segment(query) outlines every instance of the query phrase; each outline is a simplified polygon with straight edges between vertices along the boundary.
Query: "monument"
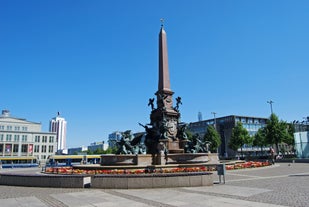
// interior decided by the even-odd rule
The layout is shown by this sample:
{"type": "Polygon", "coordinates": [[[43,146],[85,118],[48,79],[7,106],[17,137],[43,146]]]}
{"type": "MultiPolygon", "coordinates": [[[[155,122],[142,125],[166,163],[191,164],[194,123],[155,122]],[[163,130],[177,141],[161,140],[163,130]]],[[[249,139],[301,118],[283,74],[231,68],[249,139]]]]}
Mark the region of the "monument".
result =
{"type": "Polygon", "coordinates": [[[176,97],[176,103],[174,106],[173,97],[174,92],[171,89],[168,62],[167,37],[166,33],[164,29],[163,20],[162,22],[159,34],[159,68],[158,89],[155,93],[156,98],[149,98],[148,106],[151,106],[150,123],[144,125],[139,123],[139,124],[145,128],[146,135],[133,138],[128,133],[123,133],[123,139],[117,143],[119,148],[117,155],[103,155],[101,160],[102,166],[113,165],[158,165],[181,164],[202,164],[209,161],[209,156],[206,144],[201,141],[199,137],[195,136],[193,140],[188,140],[185,130],[186,130],[186,124],[180,122],[180,118],[181,116],[179,108],[182,103],[181,97],[176,97]]]}
{"type": "Polygon", "coordinates": [[[162,153],[162,152],[166,154],[171,153],[184,153],[184,149],[186,140],[182,138],[184,136],[179,137],[180,118],[179,105],[183,103],[181,103],[181,98],[179,97],[176,98],[176,105],[174,108],[173,101],[173,96],[174,92],[171,90],[170,83],[168,61],[167,38],[162,21],[159,37],[159,70],[158,91],[155,93],[156,97],[156,102],[157,108],[154,107],[154,98],[149,98],[149,106],[151,106],[150,123],[148,128],[145,127],[147,133],[145,143],[148,149],[148,153],[155,154],[162,153]]]}

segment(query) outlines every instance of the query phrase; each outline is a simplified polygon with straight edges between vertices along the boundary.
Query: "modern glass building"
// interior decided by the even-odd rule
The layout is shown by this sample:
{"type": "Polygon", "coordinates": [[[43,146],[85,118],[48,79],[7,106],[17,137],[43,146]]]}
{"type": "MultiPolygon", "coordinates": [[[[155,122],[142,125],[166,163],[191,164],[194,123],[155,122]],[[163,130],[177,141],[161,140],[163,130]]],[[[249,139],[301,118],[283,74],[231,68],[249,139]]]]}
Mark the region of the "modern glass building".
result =
{"type": "Polygon", "coordinates": [[[309,117],[307,117],[307,120],[302,122],[294,121],[293,124],[295,132],[294,134],[295,146],[296,154],[298,158],[309,158],[309,117]]]}
{"type": "MultiPolygon", "coordinates": [[[[255,135],[260,128],[266,125],[267,118],[253,117],[245,116],[231,115],[229,116],[221,117],[190,123],[188,129],[194,133],[198,133],[202,138],[206,132],[208,125],[213,125],[220,135],[222,143],[218,150],[219,156],[224,157],[231,157],[235,156],[237,152],[233,151],[233,150],[228,148],[228,144],[232,134],[232,130],[238,122],[242,123],[244,128],[246,128],[251,136],[255,135]]],[[[249,148],[252,146],[244,146],[244,148],[249,148]]]]}

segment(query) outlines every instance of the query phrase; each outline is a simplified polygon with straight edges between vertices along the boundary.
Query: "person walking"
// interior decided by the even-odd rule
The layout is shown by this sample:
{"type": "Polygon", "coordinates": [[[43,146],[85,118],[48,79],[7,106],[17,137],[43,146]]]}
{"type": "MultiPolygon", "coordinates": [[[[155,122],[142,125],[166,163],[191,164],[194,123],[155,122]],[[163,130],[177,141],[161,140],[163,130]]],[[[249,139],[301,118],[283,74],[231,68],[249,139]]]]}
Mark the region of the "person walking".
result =
{"type": "Polygon", "coordinates": [[[274,148],[270,147],[270,156],[271,162],[274,166],[275,162],[275,154],[274,156],[275,153],[274,148]]]}

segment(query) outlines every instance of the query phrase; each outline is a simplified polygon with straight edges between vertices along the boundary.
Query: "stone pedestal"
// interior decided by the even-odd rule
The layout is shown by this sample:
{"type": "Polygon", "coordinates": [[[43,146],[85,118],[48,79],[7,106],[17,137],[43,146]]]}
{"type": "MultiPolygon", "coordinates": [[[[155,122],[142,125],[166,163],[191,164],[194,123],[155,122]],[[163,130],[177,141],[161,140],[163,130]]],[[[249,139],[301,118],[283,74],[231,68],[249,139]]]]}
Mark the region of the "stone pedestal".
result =
{"type": "Polygon", "coordinates": [[[180,146],[180,144],[183,143],[178,140],[164,139],[162,140],[163,139],[159,140],[159,142],[164,144],[164,145],[168,151],[168,153],[184,153],[184,149],[181,149],[180,146]]]}

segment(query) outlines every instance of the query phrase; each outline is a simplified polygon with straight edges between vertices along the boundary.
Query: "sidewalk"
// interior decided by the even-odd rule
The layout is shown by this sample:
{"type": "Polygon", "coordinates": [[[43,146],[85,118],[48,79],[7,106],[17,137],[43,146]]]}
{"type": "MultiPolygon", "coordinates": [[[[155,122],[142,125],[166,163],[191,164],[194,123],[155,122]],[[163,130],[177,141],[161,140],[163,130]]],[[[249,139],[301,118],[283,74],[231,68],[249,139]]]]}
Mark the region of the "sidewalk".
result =
{"type": "MultiPolygon", "coordinates": [[[[254,207],[263,206],[306,206],[309,202],[309,164],[303,164],[293,163],[292,165],[287,163],[281,163],[274,166],[262,168],[241,170],[227,171],[226,180],[226,184],[216,184],[211,187],[178,188],[156,189],[116,190],[88,189],[67,189],[45,188],[37,188],[5,186],[0,186],[0,200],[1,206],[29,206],[33,207],[46,206],[69,207],[67,206],[81,207],[96,206],[113,207],[126,206],[130,207],[149,206],[174,207],[179,206],[192,206],[196,207],[203,206],[225,207],[230,206],[250,206],[254,207]]],[[[219,180],[215,174],[215,180],[219,180]]]]}

